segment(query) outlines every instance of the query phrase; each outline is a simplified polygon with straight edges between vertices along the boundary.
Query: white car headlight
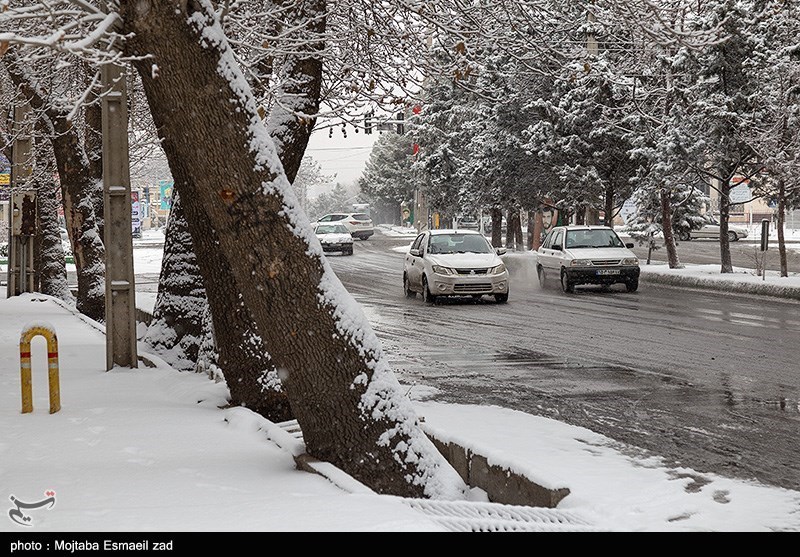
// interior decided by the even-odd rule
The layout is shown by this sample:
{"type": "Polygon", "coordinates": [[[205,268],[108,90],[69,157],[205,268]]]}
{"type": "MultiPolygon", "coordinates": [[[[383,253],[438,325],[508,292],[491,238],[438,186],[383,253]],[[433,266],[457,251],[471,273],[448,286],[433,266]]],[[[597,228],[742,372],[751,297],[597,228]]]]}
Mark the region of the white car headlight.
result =
{"type": "Polygon", "coordinates": [[[490,269],[489,273],[493,275],[498,275],[502,274],[507,271],[506,270],[506,266],[504,264],[500,264],[490,269]]]}
{"type": "Polygon", "coordinates": [[[433,272],[437,274],[444,275],[458,274],[455,271],[455,270],[445,267],[437,265],[433,265],[432,268],[433,272]]]}
{"type": "Polygon", "coordinates": [[[635,266],[639,264],[639,262],[637,258],[626,258],[621,261],[622,266],[623,265],[635,266]]]}
{"type": "Polygon", "coordinates": [[[588,259],[575,259],[570,262],[570,266],[593,266],[592,260],[588,259]]]}

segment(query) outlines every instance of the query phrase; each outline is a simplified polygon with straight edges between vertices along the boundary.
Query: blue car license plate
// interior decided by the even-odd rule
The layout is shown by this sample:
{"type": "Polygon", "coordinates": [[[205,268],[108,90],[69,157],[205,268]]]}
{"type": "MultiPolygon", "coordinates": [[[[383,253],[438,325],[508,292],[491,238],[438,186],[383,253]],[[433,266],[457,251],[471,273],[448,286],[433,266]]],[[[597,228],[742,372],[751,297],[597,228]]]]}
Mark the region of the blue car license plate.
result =
{"type": "Polygon", "coordinates": [[[617,275],[621,272],[617,269],[602,269],[596,271],[597,276],[598,275],[617,275]]]}

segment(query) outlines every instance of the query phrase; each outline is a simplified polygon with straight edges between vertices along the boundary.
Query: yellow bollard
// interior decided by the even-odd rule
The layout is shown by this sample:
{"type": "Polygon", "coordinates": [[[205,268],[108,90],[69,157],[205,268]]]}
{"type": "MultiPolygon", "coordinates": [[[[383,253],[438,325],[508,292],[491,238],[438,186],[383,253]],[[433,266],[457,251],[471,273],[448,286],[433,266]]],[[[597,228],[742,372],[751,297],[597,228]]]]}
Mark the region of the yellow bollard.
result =
{"type": "Polygon", "coordinates": [[[61,409],[60,398],[58,353],[57,337],[51,327],[41,325],[30,326],[23,330],[20,340],[20,358],[22,401],[22,413],[29,413],[33,411],[32,396],[31,351],[31,340],[37,336],[42,336],[47,340],[48,362],[48,377],[50,401],[50,413],[56,413],[61,409]]]}

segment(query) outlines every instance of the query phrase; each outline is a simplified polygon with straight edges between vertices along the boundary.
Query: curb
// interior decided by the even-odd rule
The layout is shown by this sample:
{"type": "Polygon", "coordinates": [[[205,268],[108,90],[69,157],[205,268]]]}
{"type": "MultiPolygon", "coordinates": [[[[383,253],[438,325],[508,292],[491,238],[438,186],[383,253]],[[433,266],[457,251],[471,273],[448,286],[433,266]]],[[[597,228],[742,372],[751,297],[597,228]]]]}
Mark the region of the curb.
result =
{"type": "MultiPolygon", "coordinates": [[[[641,265],[642,271],[639,279],[641,283],[656,284],[666,286],[689,288],[727,293],[746,294],[785,299],[800,300],[800,288],[769,283],[757,283],[715,280],[710,278],[691,276],[684,276],[650,270],[648,265],[641,265]]],[[[515,274],[522,278],[534,281],[538,280],[535,268],[536,258],[531,252],[510,252],[501,257],[511,273],[515,274]]]]}
{"type": "Polygon", "coordinates": [[[769,284],[762,284],[742,283],[712,280],[699,277],[688,277],[652,272],[640,273],[640,282],[670,286],[683,287],[720,292],[743,294],[749,294],[789,299],[800,300],[800,288],[769,284]]]}

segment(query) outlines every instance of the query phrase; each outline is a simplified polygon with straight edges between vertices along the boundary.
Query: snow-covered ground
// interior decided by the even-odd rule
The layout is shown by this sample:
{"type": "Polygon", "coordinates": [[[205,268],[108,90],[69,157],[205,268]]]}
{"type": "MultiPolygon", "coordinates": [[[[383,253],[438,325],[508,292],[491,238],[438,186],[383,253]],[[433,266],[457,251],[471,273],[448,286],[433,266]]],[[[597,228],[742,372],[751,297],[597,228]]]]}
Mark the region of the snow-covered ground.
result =
{"type": "MultiPolygon", "coordinates": [[[[0,532],[201,531],[450,531],[467,525],[420,511],[401,499],[373,494],[333,471],[327,478],[297,470],[292,456],[302,451],[302,443],[274,424],[243,408],[224,408],[227,388],[201,375],[175,371],[153,355],[158,367],[105,371],[105,340],[102,326],[41,295],[25,295],[6,300],[4,287],[0,294],[0,501],[7,501],[0,518],[0,532]],[[29,324],[47,324],[58,334],[61,412],[48,415],[47,364],[44,338],[35,338],[32,345],[34,413],[20,414],[19,333],[29,324]],[[15,506],[15,502],[36,503],[52,498],[54,503],[31,509],[15,506]]],[[[430,431],[474,450],[520,474],[568,486],[570,493],[555,510],[569,513],[594,529],[614,531],[800,531],[800,492],[667,467],[656,455],[647,455],[588,430],[496,406],[463,406],[436,402],[436,392],[417,385],[408,392],[430,431]]],[[[137,271],[159,269],[158,249],[135,249],[137,271]]],[[[544,531],[569,530],[571,526],[545,520],[532,520],[516,527],[544,531]]],[[[509,522],[485,517],[477,522],[490,531],[509,529],[509,522]]],[[[675,273],[707,275],[710,280],[729,280],[710,269],[686,268],[675,273]]],[[[486,506],[485,494],[476,489],[463,505],[486,506]]]]}

